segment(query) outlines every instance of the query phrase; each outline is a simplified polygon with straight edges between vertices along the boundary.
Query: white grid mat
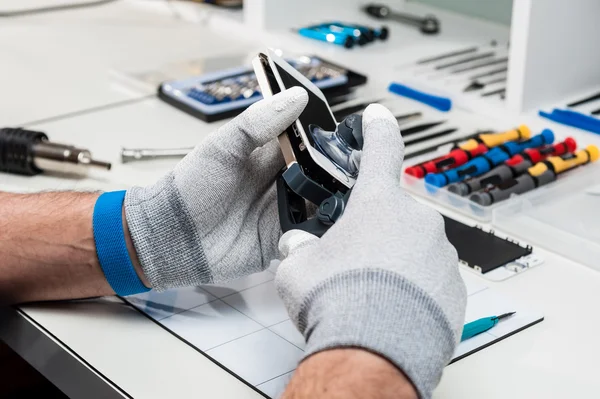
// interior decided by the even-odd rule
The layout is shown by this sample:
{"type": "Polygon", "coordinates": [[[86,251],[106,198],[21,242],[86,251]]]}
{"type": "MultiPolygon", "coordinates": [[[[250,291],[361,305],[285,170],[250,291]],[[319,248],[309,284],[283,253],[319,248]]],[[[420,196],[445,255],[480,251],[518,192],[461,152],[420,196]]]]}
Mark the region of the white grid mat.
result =
{"type": "MultiPolygon", "coordinates": [[[[205,286],[175,290],[162,293],[151,292],[126,298],[131,304],[192,345],[268,396],[275,398],[281,394],[303,354],[304,339],[289,319],[286,309],[278,298],[274,283],[275,265],[267,270],[222,286],[205,286]]],[[[516,315],[489,331],[461,344],[455,354],[455,359],[469,354],[475,350],[544,318],[536,313],[532,313],[496,294],[478,279],[467,272],[462,272],[469,296],[466,321],[516,310],[516,315]]]]}

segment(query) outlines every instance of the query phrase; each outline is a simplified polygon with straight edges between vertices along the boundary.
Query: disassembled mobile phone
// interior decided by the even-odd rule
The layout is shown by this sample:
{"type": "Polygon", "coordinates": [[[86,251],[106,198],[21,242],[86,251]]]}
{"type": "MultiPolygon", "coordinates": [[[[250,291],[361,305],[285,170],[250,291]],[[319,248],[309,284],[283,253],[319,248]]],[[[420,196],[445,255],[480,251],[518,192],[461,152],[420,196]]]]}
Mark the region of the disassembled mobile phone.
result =
{"type": "MultiPolygon", "coordinates": [[[[320,131],[337,132],[338,125],[324,95],[314,84],[281,58],[270,49],[266,54],[260,54],[253,60],[253,66],[264,97],[268,98],[282,91],[297,86],[303,87],[308,92],[309,102],[297,121],[279,136],[279,143],[287,166],[278,182],[278,198],[280,209],[280,220],[284,231],[294,228],[299,228],[320,236],[341,214],[350,191],[355,183],[355,174],[332,160],[315,141],[311,131],[318,127],[320,131]],[[316,219],[307,220],[304,198],[320,207],[316,219]]],[[[342,128],[348,128],[349,136],[355,134],[361,136],[356,138],[362,148],[362,120],[354,118],[349,120],[358,125],[355,129],[348,123],[344,123],[342,128]]]]}

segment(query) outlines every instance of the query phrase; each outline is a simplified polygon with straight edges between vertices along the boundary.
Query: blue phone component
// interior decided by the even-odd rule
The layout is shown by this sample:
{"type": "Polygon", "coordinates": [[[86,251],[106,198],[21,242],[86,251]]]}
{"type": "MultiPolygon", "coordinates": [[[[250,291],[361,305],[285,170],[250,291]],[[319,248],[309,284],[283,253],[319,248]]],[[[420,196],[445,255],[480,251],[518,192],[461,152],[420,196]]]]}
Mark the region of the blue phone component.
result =
{"type": "Polygon", "coordinates": [[[318,26],[312,27],[302,28],[298,30],[298,33],[303,36],[309,38],[343,46],[347,48],[351,48],[355,45],[355,40],[353,36],[342,32],[335,32],[330,29],[324,29],[318,26]]]}
{"type": "Polygon", "coordinates": [[[589,131],[593,133],[600,134],[600,119],[576,111],[568,110],[555,109],[550,113],[539,111],[539,115],[555,122],[570,126],[589,131]]]}
{"type": "Polygon", "coordinates": [[[396,83],[391,83],[388,88],[389,91],[395,94],[403,96],[425,104],[437,109],[441,111],[448,111],[452,108],[452,103],[451,99],[444,97],[434,95],[421,91],[414,89],[402,84],[396,83]]]}
{"type": "Polygon", "coordinates": [[[528,140],[517,142],[508,142],[493,148],[484,154],[474,158],[465,164],[457,168],[440,173],[430,173],[425,176],[426,183],[435,187],[443,187],[449,184],[457,182],[486,173],[496,166],[505,162],[513,156],[529,148],[533,148],[552,143],[554,142],[554,135],[551,130],[545,129],[544,131],[528,140]]]}

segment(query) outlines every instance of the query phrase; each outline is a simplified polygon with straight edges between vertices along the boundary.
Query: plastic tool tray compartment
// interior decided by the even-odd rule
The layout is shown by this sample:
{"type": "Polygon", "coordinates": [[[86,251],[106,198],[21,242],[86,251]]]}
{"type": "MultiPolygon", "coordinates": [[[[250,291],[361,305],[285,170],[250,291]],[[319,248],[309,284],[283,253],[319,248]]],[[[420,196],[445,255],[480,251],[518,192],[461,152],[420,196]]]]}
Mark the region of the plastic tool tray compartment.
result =
{"type": "Polygon", "coordinates": [[[570,172],[568,178],[533,191],[528,195],[515,197],[493,211],[493,223],[498,229],[517,237],[521,237],[531,243],[558,253],[600,271],[600,201],[600,165],[592,165],[570,172]]]}

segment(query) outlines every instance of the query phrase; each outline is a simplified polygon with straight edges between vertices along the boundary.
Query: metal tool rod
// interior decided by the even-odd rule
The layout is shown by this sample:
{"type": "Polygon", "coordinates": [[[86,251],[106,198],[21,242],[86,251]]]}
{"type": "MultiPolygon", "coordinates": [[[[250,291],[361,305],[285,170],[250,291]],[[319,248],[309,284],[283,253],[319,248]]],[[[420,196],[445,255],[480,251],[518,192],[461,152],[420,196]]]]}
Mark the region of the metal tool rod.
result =
{"type": "Polygon", "coordinates": [[[121,159],[122,163],[128,163],[143,160],[173,158],[181,158],[185,156],[195,148],[189,147],[187,148],[154,149],[143,149],[123,148],[121,151],[121,159]]]}
{"type": "Polygon", "coordinates": [[[452,134],[458,130],[457,128],[449,128],[451,129],[446,129],[442,131],[438,132],[422,137],[420,137],[413,139],[410,137],[405,140],[405,145],[408,147],[416,144],[434,139],[452,134]]]}
{"type": "Polygon", "coordinates": [[[389,18],[395,20],[399,22],[406,23],[415,26],[420,27],[423,19],[418,17],[406,14],[395,13],[391,13],[389,18]]]}
{"type": "Polygon", "coordinates": [[[364,7],[365,12],[376,18],[394,20],[403,23],[418,27],[422,33],[429,34],[435,34],[439,32],[439,20],[434,16],[429,15],[424,17],[420,17],[404,13],[394,12],[389,7],[376,4],[371,4],[364,7]]]}
{"type": "Polygon", "coordinates": [[[446,122],[444,119],[443,121],[439,121],[435,122],[425,123],[409,127],[410,128],[402,129],[401,133],[404,138],[408,137],[408,136],[422,132],[442,124],[446,122]]]}
{"type": "Polygon", "coordinates": [[[439,33],[439,21],[436,17],[432,16],[426,16],[422,18],[406,14],[397,13],[393,13],[390,15],[390,19],[403,23],[411,25],[419,28],[422,33],[427,34],[435,34],[439,33]]]}
{"type": "Polygon", "coordinates": [[[494,57],[496,53],[493,51],[489,52],[483,53],[473,55],[468,57],[457,60],[444,64],[438,65],[434,67],[435,70],[439,70],[457,66],[475,61],[488,58],[494,57]]]}
{"type": "Polygon", "coordinates": [[[495,65],[506,63],[508,62],[508,58],[506,57],[502,57],[504,58],[500,58],[488,61],[482,63],[478,63],[474,65],[470,65],[466,67],[450,71],[451,74],[458,74],[466,72],[495,65]]]}
{"type": "Polygon", "coordinates": [[[497,69],[477,74],[470,77],[469,80],[474,80],[502,73],[508,71],[508,67],[504,67],[497,69]]]}
{"type": "Polygon", "coordinates": [[[410,122],[416,119],[418,119],[422,117],[422,113],[420,112],[411,112],[413,113],[399,115],[395,115],[395,117],[399,124],[405,124],[410,122]]]}
{"type": "Polygon", "coordinates": [[[484,93],[481,94],[482,97],[487,97],[495,95],[505,95],[506,89],[507,88],[501,88],[490,92],[484,93]]]}
{"type": "Polygon", "coordinates": [[[429,63],[444,60],[445,59],[467,54],[476,52],[478,51],[478,47],[471,47],[466,49],[458,50],[453,52],[447,53],[429,58],[423,59],[420,60],[415,63],[419,65],[420,65],[429,63]]]}

